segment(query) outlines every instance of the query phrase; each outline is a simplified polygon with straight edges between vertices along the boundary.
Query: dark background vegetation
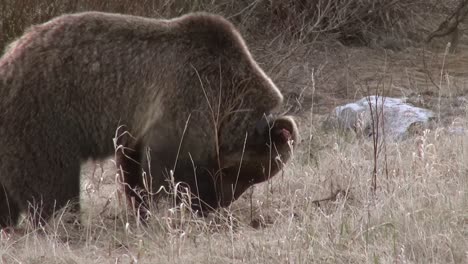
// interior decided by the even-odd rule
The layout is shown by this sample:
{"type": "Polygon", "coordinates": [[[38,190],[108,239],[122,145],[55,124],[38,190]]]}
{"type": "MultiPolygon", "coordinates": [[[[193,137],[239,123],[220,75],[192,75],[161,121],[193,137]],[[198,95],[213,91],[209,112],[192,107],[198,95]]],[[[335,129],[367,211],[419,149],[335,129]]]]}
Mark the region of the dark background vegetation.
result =
{"type": "Polygon", "coordinates": [[[0,5],[0,47],[4,47],[9,42],[22,34],[29,25],[41,23],[61,14],[93,10],[98,11],[114,12],[158,18],[168,18],[195,11],[205,11],[218,13],[226,16],[245,31],[255,35],[265,35],[269,37],[281,34],[287,34],[297,40],[304,41],[316,40],[317,36],[326,34],[340,41],[344,44],[367,44],[369,39],[380,32],[395,35],[409,33],[410,20],[425,1],[399,0],[256,0],[195,0],[191,1],[171,0],[110,0],[106,1],[84,0],[1,0],[0,5]]]}

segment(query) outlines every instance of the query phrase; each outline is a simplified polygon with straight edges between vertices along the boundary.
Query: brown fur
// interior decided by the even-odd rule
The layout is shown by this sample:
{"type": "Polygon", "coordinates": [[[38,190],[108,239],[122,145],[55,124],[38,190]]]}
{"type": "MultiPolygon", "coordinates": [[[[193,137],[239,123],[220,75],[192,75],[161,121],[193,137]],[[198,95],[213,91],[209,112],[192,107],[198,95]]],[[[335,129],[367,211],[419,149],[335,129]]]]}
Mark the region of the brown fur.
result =
{"type": "MultiPolygon", "coordinates": [[[[133,155],[139,165],[144,159],[144,149],[149,145],[159,167],[150,171],[158,173],[169,167],[178,152],[180,159],[175,173],[193,171],[191,160],[198,166],[213,171],[217,168],[233,168],[238,165],[247,134],[246,161],[254,162],[270,134],[268,129],[264,128],[261,136],[253,137],[255,129],[263,122],[261,118],[277,107],[282,101],[281,93],[253,60],[240,35],[231,24],[219,16],[204,14],[193,14],[170,20],[159,20],[125,15],[88,12],[58,17],[46,23],[32,27],[10,46],[0,61],[0,182],[3,188],[0,197],[0,226],[15,225],[20,212],[40,208],[33,219],[35,224],[50,217],[54,211],[72,201],[74,210],[78,211],[80,163],[88,158],[99,159],[107,157],[113,153],[112,137],[117,127],[123,124],[133,134],[118,138],[117,143],[125,146],[123,150],[134,149],[133,155]],[[177,152],[182,137],[183,143],[177,152]]],[[[117,151],[118,161],[124,171],[131,172],[123,178],[128,182],[127,193],[132,197],[133,190],[142,186],[138,167],[122,158],[124,153],[117,151]]],[[[284,123],[279,129],[287,128],[294,140],[298,137],[293,119],[277,119],[284,123]]],[[[192,188],[190,175],[182,176],[192,188]]],[[[154,177],[155,185],[159,184],[163,177],[154,177]]],[[[209,187],[204,192],[211,192],[213,188],[209,187]]]]}

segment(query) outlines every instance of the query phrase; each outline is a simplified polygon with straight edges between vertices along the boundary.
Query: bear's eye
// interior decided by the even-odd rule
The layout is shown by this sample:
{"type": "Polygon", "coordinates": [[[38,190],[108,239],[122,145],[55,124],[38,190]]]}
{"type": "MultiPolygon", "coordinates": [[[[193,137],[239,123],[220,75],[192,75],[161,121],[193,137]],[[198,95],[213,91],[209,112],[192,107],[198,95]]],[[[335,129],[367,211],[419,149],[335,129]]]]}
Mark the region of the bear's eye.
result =
{"type": "Polygon", "coordinates": [[[273,118],[274,117],[270,114],[268,115],[264,115],[257,123],[255,127],[255,133],[258,135],[262,135],[266,134],[269,130],[270,126],[270,122],[273,118]]]}

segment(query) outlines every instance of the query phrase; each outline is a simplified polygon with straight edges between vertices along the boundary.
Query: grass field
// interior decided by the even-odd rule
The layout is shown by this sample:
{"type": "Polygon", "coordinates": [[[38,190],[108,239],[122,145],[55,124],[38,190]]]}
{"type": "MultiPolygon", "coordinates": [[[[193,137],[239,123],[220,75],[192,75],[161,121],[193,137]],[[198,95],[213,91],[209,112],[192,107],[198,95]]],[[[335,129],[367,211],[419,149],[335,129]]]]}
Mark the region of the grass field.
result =
{"type": "MultiPolygon", "coordinates": [[[[435,39],[427,45],[423,39],[440,24],[453,8],[454,0],[443,4],[413,1],[417,6],[409,5],[407,1],[359,1],[363,3],[395,3],[374,17],[363,19],[368,29],[353,20],[330,22],[341,17],[333,13],[319,28],[308,28],[316,14],[309,16],[300,9],[314,6],[297,6],[287,1],[253,1],[243,6],[233,1],[143,1],[139,4],[124,5],[122,1],[108,2],[113,4],[92,7],[93,1],[69,1],[74,4],[65,9],[57,1],[49,5],[33,1],[8,0],[0,5],[3,45],[18,36],[28,23],[41,22],[58,13],[92,9],[156,16],[171,16],[194,10],[207,10],[224,14],[232,19],[245,36],[254,56],[277,84],[285,96],[285,106],[280,110],[297,116],[302,141],[282,173],[266,183],[256,185],[230,207],[203,218],[195,216],[186,208],[163,201],[155,208],[148,226],[141,226],[129,211],[116,182],[116,173],[112,159],[99,163],[89,162],[83,165],[82,182],[82,225],[78,227],[65,223],[66,214],[56,216],[44,230],[32,230],[26,222],[13,235],[2,231],[0,239],[0,263],[280,263],[468,263],[468,115],[468,38],[461,33],[453,51],[446,48],[451,36],[435,39]],[[406,97],[416,105],[430,109],[437,114],[436,126],[398,142],[384,141],[375,147],[372,141],[323,127],[323,122],[333,107],[377,92],[396,97],[406,97]],[[259,26],[263,23],[269,27],[266,31],[259,26]],[[147,8],[151,2],[155,8],[147,8]]],[[[316,0],[309,3],[324,3],[328,1],[316,0]]],[[[466,28],[468,23],[461,23],[460,28],[466,28]]]]}

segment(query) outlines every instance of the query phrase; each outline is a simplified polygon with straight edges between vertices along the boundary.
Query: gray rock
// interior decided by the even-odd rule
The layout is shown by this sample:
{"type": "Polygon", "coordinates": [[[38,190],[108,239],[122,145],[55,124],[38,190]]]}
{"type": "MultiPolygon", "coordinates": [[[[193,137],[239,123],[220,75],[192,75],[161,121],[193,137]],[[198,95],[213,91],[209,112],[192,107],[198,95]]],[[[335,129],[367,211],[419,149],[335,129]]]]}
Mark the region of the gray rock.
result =
{"type": "Polygon", "coordinates": [[[416,133],[415,129],[419,130],[427,128],[434,117],[434,113],[429,110],[417,107],[405,102],[404,99],[376,96],[371,96],[363,98],[356,102],[336,107],[326,122],[326,126],[346,130],[350,130],[354,131],[358,134],[367,137],[372,137],[373,133],[377,130],[381,138],[384,133],[387,139],[398,140],[406,138],[409,135],[416,133]],[[372,124],[374,122],[374,130],[372,124]],[[378,122],[379,126],[375,126],[378,122]]]}

